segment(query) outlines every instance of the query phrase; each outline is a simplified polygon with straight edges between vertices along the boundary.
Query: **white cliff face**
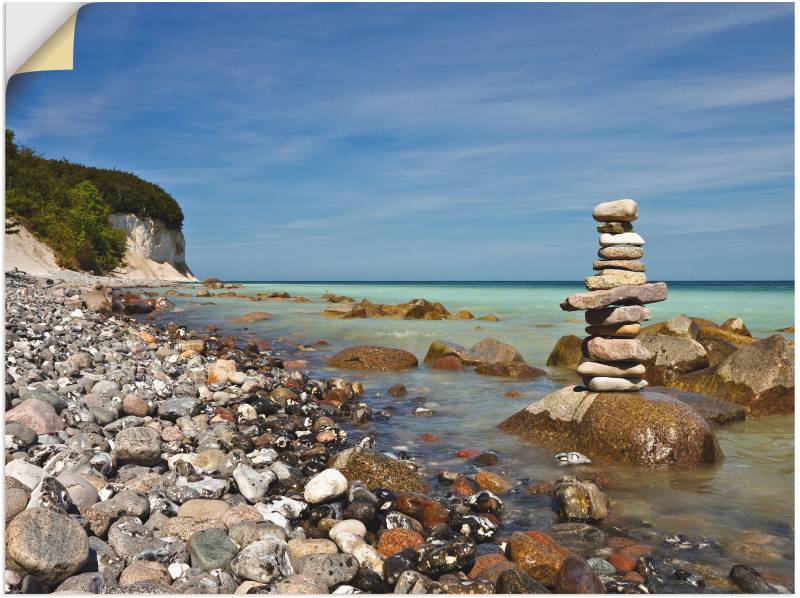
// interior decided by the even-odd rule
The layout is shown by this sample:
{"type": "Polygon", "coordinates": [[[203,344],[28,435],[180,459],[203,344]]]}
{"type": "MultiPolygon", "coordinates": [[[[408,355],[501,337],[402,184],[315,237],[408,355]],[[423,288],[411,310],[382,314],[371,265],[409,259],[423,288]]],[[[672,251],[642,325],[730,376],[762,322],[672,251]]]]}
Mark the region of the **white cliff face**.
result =
{"type": "Polygon", "coordinates": [[[121,270],[126,276],[138,278],[149,278],[179,281],[196,280],[185,262],[185,241],[181,231],[169,229],[161,222],[148,217],[140,217],[133,214],[116,213],[108,217],[111,225],[126,232],[127,242],[125,261],[127,265],[121,270]]]}

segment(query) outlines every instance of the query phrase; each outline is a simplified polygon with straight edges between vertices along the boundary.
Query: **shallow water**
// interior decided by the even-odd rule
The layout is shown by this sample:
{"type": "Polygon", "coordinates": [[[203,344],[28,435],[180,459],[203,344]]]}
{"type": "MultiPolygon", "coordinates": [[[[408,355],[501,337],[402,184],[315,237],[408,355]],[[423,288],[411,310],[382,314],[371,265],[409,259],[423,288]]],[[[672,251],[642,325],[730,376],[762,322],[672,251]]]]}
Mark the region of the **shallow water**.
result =
{"type": "MultiPolygon", "coordinates": [[[[213,322],[225,331],[270,339],[284,338],[274,346],[290,351],[292,358],[308,360],[311,372],[334,374],[322,365],[323,358],[346,346],[365,343],[403,348],[412,352],[421,360],[432,340],[439,338],[469,346],[488,335],[515,345],[529,363],[542,367],[557,338],[566,334],[584,335],[581,312],[562,312],[558,305],[566,296],[581,289],[579,284],[561,283],[249,283],[236,292],[248,294],[276,291],[305,296],[314,302],[309,304],[270,300],[174,298],[177,312],[167,316],[200,329],[213,322]],[[479,316],[492,312],[501,321],[407,321],[388,319],[332,320],[319,315],[326,305],[319,297],[325,291],[380,303],[396,303],[422,297],[443,303],[452,313],[464,308],[479,316]],[[256,310],[270,312],[273,318],[250,325],[246,333],[231,322],[234,317],[256,310]],[[311,353],[292,353],[295,345],[323,338],[331,345],[311,353]]],[[[773,416],[737,423],[716,431],[726,460],[717,467],[681,472],[646,471],[624,466],[587,466],[609,480],[608,494],[613,501],[607,525],[638,526],[649,543],[656,545],[672,532],[715,541],[711,548],[686,553],[687,559],[715,563],[725,575],[734,562],[748,563],[782,580],[793,576],[794,416],[773,416]]],[[[395,415],[387,420],[375,420],[355,436],[374,428],[379,433],[379,450],[409,450],[430,477],[444,469],[468,471],[470,466],[454,456],[462,448],[494,451],[501,457],[497,470],[516,480],[551,480],[565,471],[553,464],[551,452],[503,434],[496,427],[503,419],[574,378],[569,373],[555,371],[550,378],[521,383],[463,373],[438,372],[422,369],[392,374],[347,372],[346,378],[363,380],[372,409],[390,408],[395,415]],[[400,381],[410,390],[402,400],[385,395],[385,389],[400,381]],[[422,402],[436,411],[433,417],[413,417],[409,411],[422,402]],[[435,434],[439,440],[432,444],[419,439],[423,433],[435,434]],[[508,399],[503,393],[513,389],[523,393],[520,399],[508,399]]],[[[669,301],[650,306],[655,322],[683,313],[719,321],[739,315],[754,335],[762,338],[794,323],[793,283],[670,283],[669,301]]],[[[555,520],[548,498],[526,495],[523,484],[507,501],[506,524],[529,528],[550,526],[555,520]]]]}

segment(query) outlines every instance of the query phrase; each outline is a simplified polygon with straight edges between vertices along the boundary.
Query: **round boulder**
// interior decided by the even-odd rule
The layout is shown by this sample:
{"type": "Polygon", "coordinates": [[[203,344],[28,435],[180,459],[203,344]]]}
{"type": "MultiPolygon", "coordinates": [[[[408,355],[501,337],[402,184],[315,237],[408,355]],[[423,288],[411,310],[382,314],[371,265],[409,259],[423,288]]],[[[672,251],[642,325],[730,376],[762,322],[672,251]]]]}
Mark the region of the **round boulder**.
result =
{"type": "MultiPolygon", "coordinates": [[[[87,534],[79,523],[67,516],[44,508],[31,508],[17,515],[6,528],[6,557],[21,570],[31,574],[46,586],[53,586],[75,573],[86,563],[89,555],[89,546],[87,534]]],[[[17,568],[11,565],[12,570],[17,568]]]]}
{"type": "Polygon", "coordinates": [[[717,440],[708,423],[693,409],[673,397],[653,392],[595,393],[583,387],[568,386],[558,390],[510,417],[499,425],[502,430],[516,435],[526,440],[547,446],[556,451],[580,451],[596,461],[629,463],[635,465],[658,468],[701,466],[718,462],[722,456],[717,440]]]}

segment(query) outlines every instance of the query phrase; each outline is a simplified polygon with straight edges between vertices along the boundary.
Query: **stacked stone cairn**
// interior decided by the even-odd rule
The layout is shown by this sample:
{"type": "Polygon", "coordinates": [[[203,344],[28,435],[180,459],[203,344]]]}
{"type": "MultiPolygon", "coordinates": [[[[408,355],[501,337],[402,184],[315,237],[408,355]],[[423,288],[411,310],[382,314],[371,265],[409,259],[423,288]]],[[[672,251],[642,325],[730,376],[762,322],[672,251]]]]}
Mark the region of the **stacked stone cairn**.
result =
{"type": "Polygon", "coordinates": [[[585,278],[587,292],[568,297],[560,306],[566,311],[585,310],[586,331],[589,335],[583,342],[583,358],[577,370],[582,377],[585,386],[596,392],[638,391],[646,386],[644,362],[653,356],[636,338],[642,328],[640,322],[650,320],[650,313],[645,304],[666,300],[667,288],[666,283],[647,283],[644,266],[642,262],[644,239],[633,230],[633,222],[638,218],[638,205],[629,198],[597,204],[593,214],[600,237],[599,259],[594,261],[594,268],[599,274],[585,278]]]}

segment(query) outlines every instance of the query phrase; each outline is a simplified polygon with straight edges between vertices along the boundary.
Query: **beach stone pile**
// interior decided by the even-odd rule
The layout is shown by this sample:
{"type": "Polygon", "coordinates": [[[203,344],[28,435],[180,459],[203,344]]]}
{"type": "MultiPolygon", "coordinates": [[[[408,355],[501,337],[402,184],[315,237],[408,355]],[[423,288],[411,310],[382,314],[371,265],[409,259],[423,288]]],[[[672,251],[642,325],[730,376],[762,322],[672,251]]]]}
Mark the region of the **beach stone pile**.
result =
{"type": "Polygon", "coordinates": [[[561,306],[564,310],[585,310],[586,331],[589,335],[583,342],[583,359],[577,369],[589,391],[614,392],[637,391],[647,386],[644,362],[653,356],[636,338],[641,330],[641,322],[650,319],[650,311],[643,305],[667,299],[667,289],[664,283],[648,284],[642,260],[644,239],[633,230],[633,223],[638,217],[638,204],[629,198],[599,204],[594,208],[593,217],[598,223],[600,249],[592,267],[600,273],[586,278],[585,283],[589,292],[568,297],[561,306]]]}
{"type": "MultiPolygon", "coordinates": [[[[642,262],[644,239],[633,231],[633,222],[638,218],[638,206],[632,199],[622,199],[597,205],[593,214],[600,236],[600,249],[594,267],[600,274],[586,278],[587,292],[569,296],[560,306],[565,311],[585,311],[587,337],[581,343],[581,354],[576,365],[584,384],[565,386],[514,414],[500,424],[501,430],[560,451],[579,451],[596,460],[662,468],[700,466],[718,462],[722,455],[715,434],[707,421],[696,411],[684,403],[661,393],[641,394],[647,385],[645,364],[653,356],[637,337],[641,330],[641,322],[651,319],[647,304],[663,301],[668,297],[666,283],[647,283],[642,262]]],[[[564,353],[569,353],[569,347],[564,343],[564,353]]]]}

